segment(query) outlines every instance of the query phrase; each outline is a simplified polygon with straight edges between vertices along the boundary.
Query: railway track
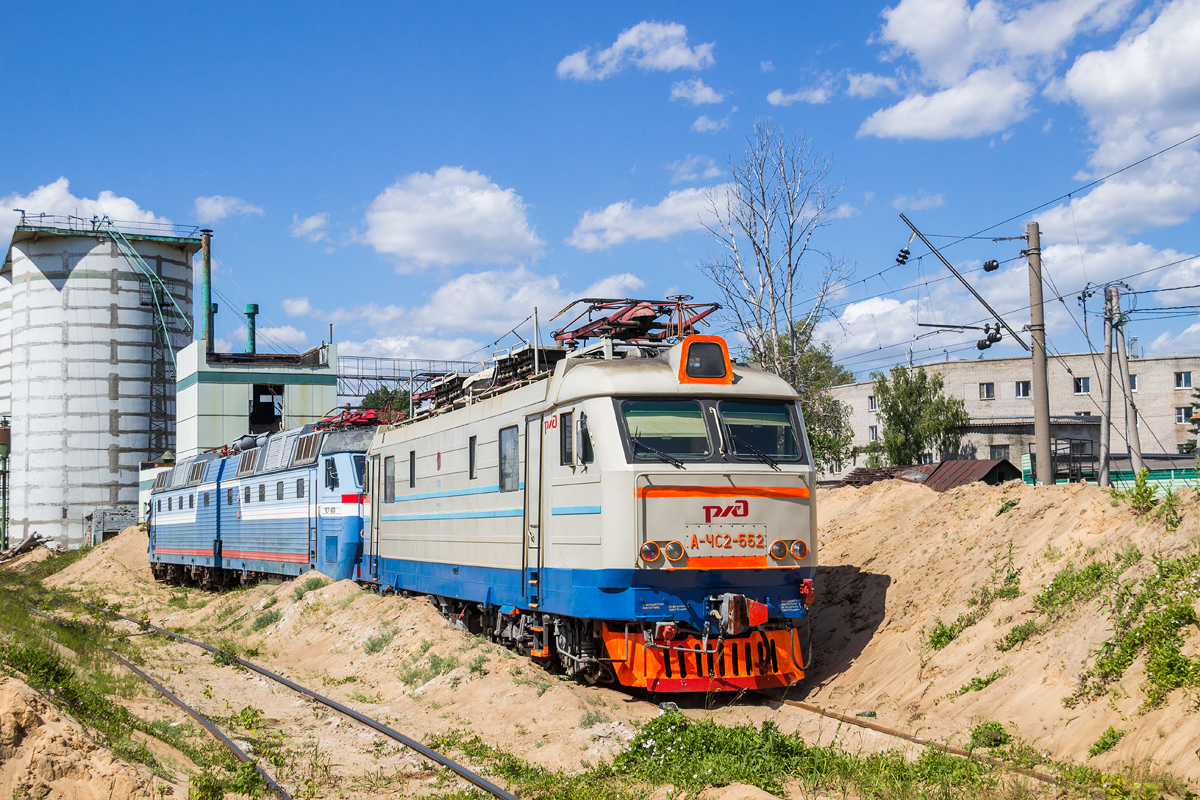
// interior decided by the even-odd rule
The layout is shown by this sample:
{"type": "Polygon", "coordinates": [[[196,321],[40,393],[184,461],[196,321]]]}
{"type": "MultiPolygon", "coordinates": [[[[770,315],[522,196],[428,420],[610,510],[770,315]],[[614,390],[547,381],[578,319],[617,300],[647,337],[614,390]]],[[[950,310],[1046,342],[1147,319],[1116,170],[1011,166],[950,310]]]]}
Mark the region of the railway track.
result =
{"type": "MultiPolygon", "coordinates": [[[[449,770],[459,777],[499,800],[520,800],[516,796],[442,754],[364,714],[252,662],[202,642],[163,628],[78,599],[66,594],[56,592],[59,596],[90,609],[137,625],[144,630],[151,630],[216,655],[220,655],[258,674],[316,702],[412,750],[432,762],[449,770]]],[[[246,761],[250,758],[209,722],[142,671],[112,651],[108,652],[148,682],[169,699],[199,721],[223,744],[231,749],[240,760],[246,761]]],[[[286,800],[291,800],[276,783],[255,764],[256,768],[276,793],[286,800]]]]}

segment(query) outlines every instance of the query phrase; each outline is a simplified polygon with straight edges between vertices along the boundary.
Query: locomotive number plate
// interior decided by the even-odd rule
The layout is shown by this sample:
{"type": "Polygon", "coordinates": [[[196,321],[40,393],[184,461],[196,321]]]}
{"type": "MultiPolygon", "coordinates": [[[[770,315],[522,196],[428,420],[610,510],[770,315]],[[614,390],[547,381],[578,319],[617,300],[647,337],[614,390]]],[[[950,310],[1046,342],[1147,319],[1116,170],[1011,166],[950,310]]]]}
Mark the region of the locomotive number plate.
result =
{"type": "Polygon", "coordinates": [[[767,525],[758,523],[714,523],[710,524],[693,524],[685,525],[685,535],[682,542],[688,554],[698,556],[763,553],[770,544],[767,538],[767,525]]]}

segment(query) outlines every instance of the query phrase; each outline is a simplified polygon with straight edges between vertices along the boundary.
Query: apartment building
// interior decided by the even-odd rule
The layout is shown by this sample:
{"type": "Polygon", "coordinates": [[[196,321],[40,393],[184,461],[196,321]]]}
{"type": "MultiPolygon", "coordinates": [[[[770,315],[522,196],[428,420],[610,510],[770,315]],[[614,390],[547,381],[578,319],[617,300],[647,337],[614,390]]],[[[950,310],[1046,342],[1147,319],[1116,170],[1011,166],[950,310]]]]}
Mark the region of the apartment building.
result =
{"type": "MultiPolygon", "coordinates": [[[[1007,459],[1019,465],[1021,457],[1033,448],[1032,358],[1027,356],[926,363],[925,369],[943,376],[945,393],[963,400],[972,423],[964,430],[958,458],[1007,459]]],[[[1188,432],[1194,411],[1193,384],[1200,390],[1200,356],[1172,356],[1130,359],[1129,383],[1137,414],[1127,416],[1114,354],[1111,447],[1114,455],[1127,453],[1128,424],[1135,415],[1143,453],[1176,454],[1194,437],[1188,432]]],[[[1050,358],[1048,372],[1052,438],[1072,452],[1099,454],[1101,383],[1104,368],[1102,354],[1078,353],[1050,358]]],[[[833,396],[850,410],[855,454],[828,478],[836,478],[866,462],[862,450],[882,437],[882,422],[878,417],[873,380],[834,387],[833,396]]],[[[941,459],[941,454],[927,454],[929,460],[941,459]]]]}

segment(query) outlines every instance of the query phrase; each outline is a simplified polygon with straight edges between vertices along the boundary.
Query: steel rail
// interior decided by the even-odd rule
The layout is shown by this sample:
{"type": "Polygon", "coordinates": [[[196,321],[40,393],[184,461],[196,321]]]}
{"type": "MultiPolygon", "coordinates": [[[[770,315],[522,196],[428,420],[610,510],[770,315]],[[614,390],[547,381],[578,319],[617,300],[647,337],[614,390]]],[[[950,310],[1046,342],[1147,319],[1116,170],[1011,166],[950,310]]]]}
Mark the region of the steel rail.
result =
{"type": "Polygon", "coordinates": [[[1030,769],[1014,765],[1008,762],[979,754],[875,723],[800,701],[777,698],[765,693],[760,693],[763,697],[819,715],[923,746],[931,747],[947,754],[970,759],[975,759],[994,766],[1006,767],[1015,772],[1042,782],[1079,790],[1094,796],[1102,796],[1084,786],[1030,769]]]}
{"type": "Polygon", "coordinates": [[[311,690],[265,668],[227,652],[153,624],[145,620],[140,620],[73,598],[77,602],[84,606],[174,638],[212,653],[232,657],[238,664],[336,711],[417,752],[429,760],[446,768],[465,780],[500,800],[520,800],[516,796],[456,762],[410,738],[355,710],[311,690]]]}
{"type": "MultiPolygon", "coordinates": [[[[102,650],[148,683],[167,699],[185,712],[201,725],[242,763],[251,763],[267,785],[283,800],[292,800],[289,794],[234,742],[209,720],[182,700],[163,685],[132,663],[108,647],[99,645],[102,650]]],[[[62,622],[55,617],[30,606],[29,608],[34,614],[54,622],[62,622]]]]}

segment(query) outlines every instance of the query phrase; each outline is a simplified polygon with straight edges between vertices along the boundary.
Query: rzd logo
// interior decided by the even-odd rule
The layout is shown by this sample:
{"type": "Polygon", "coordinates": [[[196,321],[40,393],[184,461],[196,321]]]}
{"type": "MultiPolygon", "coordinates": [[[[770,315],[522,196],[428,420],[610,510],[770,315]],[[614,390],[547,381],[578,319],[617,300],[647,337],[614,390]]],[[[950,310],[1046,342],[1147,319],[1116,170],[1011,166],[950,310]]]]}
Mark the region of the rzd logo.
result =
{"type": "Polygon", "coordinates": [[[718,518],[727,517],[733,517],[742,518],[748,516],[748,502],[745,500],[740,500],[729,506],[703,506],[706,517],[706,523],[718,518]]]}

